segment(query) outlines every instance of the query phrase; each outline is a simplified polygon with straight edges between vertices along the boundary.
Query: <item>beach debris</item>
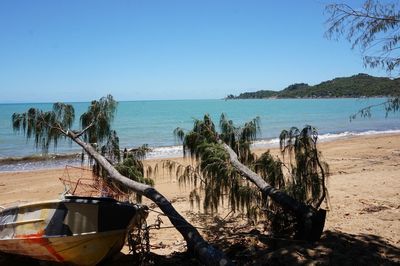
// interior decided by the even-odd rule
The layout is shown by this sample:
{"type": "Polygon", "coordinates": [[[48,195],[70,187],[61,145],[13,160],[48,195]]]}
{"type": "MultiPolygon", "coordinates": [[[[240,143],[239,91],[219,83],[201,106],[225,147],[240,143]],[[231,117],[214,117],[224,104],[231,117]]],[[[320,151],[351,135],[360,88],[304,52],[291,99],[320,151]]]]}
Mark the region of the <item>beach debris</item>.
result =
{"type": "Polygon", "coordinates": [[[148,257],[150,253],[150,235],[149,237],[150,226],[147,226],[146,219],[142,219],[140,226],[132,227],[128,234],[127,240],[129,248],[129,253],[134,255],[139,263],[139,265],[144,265],[148,261],[148,257]]]}
{"type": "Polygon", "coordinates": [[[377,205],[371,205],[366,207],[361,210],[361,213],[365,212],[369,213],[380,212],[380,211],[390,209],[389,207],[380,205],[379,206],[377,205]]]}

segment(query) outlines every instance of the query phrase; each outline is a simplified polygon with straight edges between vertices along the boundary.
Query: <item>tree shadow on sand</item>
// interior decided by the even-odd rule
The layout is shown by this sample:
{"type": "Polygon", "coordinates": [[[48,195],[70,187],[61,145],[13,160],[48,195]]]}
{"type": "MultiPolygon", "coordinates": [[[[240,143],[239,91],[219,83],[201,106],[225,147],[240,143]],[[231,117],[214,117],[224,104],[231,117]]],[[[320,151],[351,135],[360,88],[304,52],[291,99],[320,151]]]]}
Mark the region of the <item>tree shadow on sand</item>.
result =
{"type": "MultiPolygon", "coordinates": [[[[400,265],[400,248],[390,244],[379,236],[362,234],[358,235],[349,234],[338,231],[325,231],[320,241],[313,243],[280,238],[274,238],[270,236],[262,234],[256,229],[247,232],[243,231],[237,232],[220,232],[218,239],[214,239],[212,243],[225,251],[228,256],[238,265],[350,265],[400,265]]],[[[183,266],[188,265],[193,266],[200,265],[188,252],[183,252],[165,256],[150,253],[147,262],[143,265],[179,265],[183,266]]],[[[30,266],[47,265],[58,265],[39,262],[25,257],[11,256],[0,254],[0,265],[26,265],[30,266]]],[[[125,255],[121,253],[116,259],[102,263],[102,265],[136,265],[140,264],[135,256],[131,255],[125,255]]]]}
{"type": "Polygon", "coordinates": [[[320,241],[313,243],[279,238],[274,238],[261,234],[256,230],[252,230],[247,237],[242,238],[241,242],[231,244],[225,251],[239,265],[400,265],[400,248],[392,245],[379,236],[362,234],[358,235],[349,234],[338,231],[325,231],[320,241]]]}

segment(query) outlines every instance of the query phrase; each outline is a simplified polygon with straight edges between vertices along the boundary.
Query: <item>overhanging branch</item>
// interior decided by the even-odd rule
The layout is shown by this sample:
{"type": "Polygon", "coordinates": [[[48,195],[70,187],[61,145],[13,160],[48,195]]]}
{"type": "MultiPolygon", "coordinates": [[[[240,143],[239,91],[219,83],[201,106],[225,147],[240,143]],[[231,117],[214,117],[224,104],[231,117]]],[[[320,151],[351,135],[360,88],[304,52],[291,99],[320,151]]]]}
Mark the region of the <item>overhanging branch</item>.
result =
{"type": "Polygon", "coordinates": [[[305,204],[296,200],[284,192],[273,187],[269,184],[257,174],[241,163],[238,159],[237,155],[225,142],[218,141],[229,155],[232,164],[241,174],[243,176],[257,186],[265,196],[269,196],[272,200],[283,208],[293,213],[297,218],[298,223],[297,236],[299,238],[312,241],[318,240],[321,236],[324,227],[326,211],[321,209],[317,210],[311,206],[305,204]]]}
{"type": "Polygon", "coordinates": [[[75,134],[75,137],[78,138],[81,136],[88,130],[93,126],[94,126],[94,122],[91,122],[86,128],[79,132],[75,134]]]}

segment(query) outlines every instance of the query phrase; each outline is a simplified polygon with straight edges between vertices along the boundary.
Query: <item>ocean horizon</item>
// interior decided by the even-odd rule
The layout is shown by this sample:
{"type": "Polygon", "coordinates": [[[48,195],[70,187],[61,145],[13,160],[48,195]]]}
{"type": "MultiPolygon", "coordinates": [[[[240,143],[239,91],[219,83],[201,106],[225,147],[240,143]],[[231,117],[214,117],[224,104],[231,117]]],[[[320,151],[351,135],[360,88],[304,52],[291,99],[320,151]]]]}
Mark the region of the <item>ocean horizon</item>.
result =
{"type": "MultiPolygon", "coordinates": [[[[387,118],[383,107],[374,109],[371,118],[358,118],[350,122],[349,116],[364,107],[384,102],[386,98],[336,98],[334,99],[276,99],[244,100],[161,100],[135,101],[123,101],[119,102],[113,125],[119,136],[121,149],[138,147],[146,143],[152,150],[146,158],[169,158],[182,156],[182,147],[173,134],[173,130],[177,127],[190,130],[195,119],[200,119],[206,114],[210,114],[217,127],[221,113],[225,113],[236,125],[240,125],[256,117],[260,117],[261,127],[261,134],[253,146],[270,148],[278,146],[278,136],[283,129],[288,129],[293,126],[300,128],[306,125],[312,125],[318,129],[321,141],[325,141],[355,135],[368,135],[386,133],[400,133],[399,115],[390,113],[387,118]]],[[[49,111],[52,107],[52,103],[6,103],[0,105],[0,171],[14,171],[61,167],[66,164],[80,164],[79,156],[72,156],[80,153],[81,149],[75,144],[68,141],[61,141],[56,150],[50,147],[49,152],[51,158],[62,155],[60,160],[40,160],[42,151],[35,149],[33,141],[27,141],[23,135],[14,133],[11,124],[11,117],[14,112],[25,112],[28,108],[33,107],[49,111]],[[20,159],[29,157],[35,160],[20,159]]],[[[87,108],[90,102],[70,103],[75,107],[76,120],[73,128],[79,128],[79,117],[87,108]]]]}

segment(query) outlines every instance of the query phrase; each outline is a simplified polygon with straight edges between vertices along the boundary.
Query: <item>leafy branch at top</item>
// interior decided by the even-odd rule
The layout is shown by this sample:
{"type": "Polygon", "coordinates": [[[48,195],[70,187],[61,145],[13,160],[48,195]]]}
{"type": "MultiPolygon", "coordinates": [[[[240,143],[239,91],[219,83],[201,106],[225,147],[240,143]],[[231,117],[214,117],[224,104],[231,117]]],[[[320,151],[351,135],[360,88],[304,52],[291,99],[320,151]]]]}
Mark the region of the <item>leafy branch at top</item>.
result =
{"type": "Polygon", "coordinates": [[[360,9],[356,9],[346,4],[332,4],[325,7],[329,17],[326,22],[328,28],[325,34],[326,38],[332,38],[337,39],[343,36],[352,44],[352,48],[359,47],[364,56],[363,57],[365,65],[373,68],[377,67],[381,67],[385,69],[389,72],[398,69],[400,62],[399,53],[398,53],[400,37],[399,33],[400,21],[400,15],[398,2],[384,4],[377,1],[367,0],[360,9]]]}

